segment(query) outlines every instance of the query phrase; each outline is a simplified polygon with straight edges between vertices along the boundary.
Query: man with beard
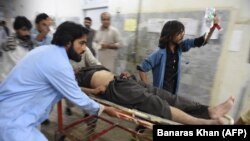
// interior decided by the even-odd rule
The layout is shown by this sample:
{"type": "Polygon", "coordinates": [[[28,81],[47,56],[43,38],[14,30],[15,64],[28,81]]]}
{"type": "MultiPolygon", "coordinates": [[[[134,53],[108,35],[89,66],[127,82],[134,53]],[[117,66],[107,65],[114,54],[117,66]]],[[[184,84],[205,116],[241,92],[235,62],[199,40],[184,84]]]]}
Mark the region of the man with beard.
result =
{"type": "Polygon", "coordinates": [[[1,74],[4,78],[16,64],[19,60],[25,56],[28,52],[30,50],[33,48],[33,45],[30,38],[30,31],[32,27],[32,25],[31,23],[26,17],[22,16],[17,16],[13,24],[13,27],[15,31],[15,33],[14,33],[8,37],[7,41],[7,45],[2,49],[5,51],[3,57],[5,63],[6,63],[3,68],[5,74],[1,74]]]}
{"type": "Polygon", "coordinates": [[[104,106],[97,103],[91,99],[84,93],[81,91],[76,82],[74,72],[69,60],[70,59],[78,62],[81,61],[81,55],[86,49],[87,36],[88,30],[81,25],[70,22],[63,22],[57,29],[53,37],[52,44],[36,48],[27,54],[13,69],[6,78],[0,85],[0,141],[15,141],[19,140],[32,141],[48,141],[45,137],[36,127],[47,118],[52,106],[56,104],[60,100],[65,97],[82,109],[92,115],[100,115],[103,111],[112,116],[117,115],[114,108],[104,106]]]}

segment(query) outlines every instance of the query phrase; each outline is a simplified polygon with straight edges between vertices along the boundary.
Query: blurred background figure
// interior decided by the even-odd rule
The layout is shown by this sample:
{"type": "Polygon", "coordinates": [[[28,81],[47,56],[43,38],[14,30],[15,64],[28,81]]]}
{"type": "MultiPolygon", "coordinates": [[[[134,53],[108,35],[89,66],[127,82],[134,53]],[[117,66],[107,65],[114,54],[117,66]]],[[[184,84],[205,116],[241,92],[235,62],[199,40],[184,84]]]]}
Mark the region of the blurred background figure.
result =
{"type": "Polygon", "coordinates": [[[7,36],[9,36],[10,32],[8,27],[6,25],[6,21],[3,20],[0,24],[4,27],[5,33],[6,31],[7,36]]]}
{"type": "Polygon", "coordinates": [[[87,46],[95,57],[96,55],[96,53],[94,49],[93,48],[92,43],[93,45],[93,41],[96,31],[95,30],[91,28],[92,24],[92,19],[89,17],[85,17],[84,20],[84,27],[86,27],[89,31],[87,41],[87,46]]]}
{"type": "Polygon", "coordinates": [[[110,13],[106,12],[105,12],[101,14],[100,19],[101,17],[101,22],[102,24],[100,28],[96,33],[94,40],[95,44],[95,48],[99,49],[98,50],[98,59],[102,64],[104,66],[110,70],[111,72],[115,72],[115,61],[117,57],[118,51],[117,49],[122,46],[121,36],[119,30],[111,25],[111,17],[110,13]]]}
{"type": "Polygon", "coordinates": [[[46,45],[51,44],[52,37],[52,33],[50,31],[51,20],[49,16],[47,14],[43,13],[39,14],[38,14],[35,19],[35,23],[36,25],[34,29],[33,27],[32,34],[32,40],[34,44],[35,47],[43,45],[46,45]]]}
{"type": "Polygon", "coordinates": [[[30,37],[32,25],[31,23],[26,17],[22,16],[17,16],[14,21],[13,25],[13,29],[16,31],[10,35],[7,39],[6,45],[7,46],[3,47],[4,52],[3,53],[3,65],[4,67],[2,69],[2,77],[5,77],[18,62],[19,61],[33,48],[33,44],[30,37]]]}

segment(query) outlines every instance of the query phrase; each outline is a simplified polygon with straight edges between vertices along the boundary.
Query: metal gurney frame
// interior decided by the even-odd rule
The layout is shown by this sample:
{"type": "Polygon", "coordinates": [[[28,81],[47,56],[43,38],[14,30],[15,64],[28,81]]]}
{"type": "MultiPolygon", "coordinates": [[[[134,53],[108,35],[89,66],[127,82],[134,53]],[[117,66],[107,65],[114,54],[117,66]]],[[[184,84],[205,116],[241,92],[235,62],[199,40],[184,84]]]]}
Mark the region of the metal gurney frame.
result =
{"type": "MultiPolygon", "coordinates": [[[[121,129],[132,134],[134,136],[140,137],[143,135],[137,134],[139,133],[133,130],[135,129],[130,129],[113,122],[103,117],[99,116],[90,116],[86,118],[82,118],[78,120],[73,122],[70,124],[66,126],[63,125],[62,106],[62,102],[60,100],[57,105],[58,119],[58,131],[57,131],[60,135],[59,137],[57,133],[55,137],[57,139],[55,140],[63,141],[65,137],[69,138],[74,141],[78,141],[77,137],[75,137],[65,131],[77,125],[82,123],[86,123],[87,121],[88,120],[92,118],[96,118],[105,122],[109,124],[110,124],[110,126],[100,132],[97,133],[87,140],[89,141],[93,141],[110,131],[116,127],[121,129]]],[[[93,96],[89,96],[93,99],[101,104],[114,107],[122,111],[120,112],[119,113],[119,119],[121,119],[136,123],[138,125],[142,125],[148,129],[152,130],[153,125],[156,123],[161,124],[165,124],[170,125],[168,124],[174,125],[178,125],[180,124],[166,119],[165,119],[152,115],[138,111],[138,110],[126,108],[108,101],[97,98],[93,96]]],[[[151,141],[152,139],[148,137],[144,138],[143,136],[144,140],[151,141]]]]}
{"type": "MultiPolygon", "coordinates": [[[[119,112],[119,119],[121,119],[133,122],[137,124],[138,125],[142,125],[148,129],[152,130],[152,128],[155,123],[159,124],[172,125],[180,125],[179,123],[169,120],[165,119],[152,115],[133,109],[126,108],[108,101],[89,95],[89,97],[90,97],[96,101],[104,105],[111,106],[121,110],[121,112],[119,112]]],[[[103,117],[99,116],[88,116],[90,117],[80,119],[64,127],[63,126],[62,107],[62,103],[61,101],[57,103],[58,117],[58,132],[62,134],[65,137],[67,137],[75,141],[79,140],[75,137],[67,133],[66,130],[71,128],[79,124],[83,123],[92,118],[96,118],[103,121],[108,123],[110,126],[100,132],[97,133],[92,136],[88,141],[93,141],[110,131],[116,127],[121,129],[130,133],[134,136],[138,136],[138,137],[142,136],[132,129],[122,126],[107,119],[103,117]]],[[[233,118],[227,115],[225,115],[223,119],[228,120],[228,124],[233,124],[234,122],[233,118]]],[[[149,138],[144,138],[144,140],[150,141],[153,139],[149,138]]],[[[58,139],[61,141],[64,141],[62,140],[58,139]]]]}

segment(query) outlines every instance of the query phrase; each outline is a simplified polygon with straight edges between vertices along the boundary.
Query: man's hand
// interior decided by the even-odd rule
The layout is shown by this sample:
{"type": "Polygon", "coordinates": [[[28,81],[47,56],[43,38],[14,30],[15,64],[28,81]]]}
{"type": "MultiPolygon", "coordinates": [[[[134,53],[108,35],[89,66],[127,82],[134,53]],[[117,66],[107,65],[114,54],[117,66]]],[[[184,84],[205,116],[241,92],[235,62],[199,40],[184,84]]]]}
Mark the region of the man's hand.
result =
{"type": "Polygon", "coordinates": [[[41,25],[39,32],[41,32],[37,35],[36,40],[38,41],[42,41],[49,32],[50,30],[48,26],[46,25],[41,25]]]}
{"type": "Polygon", "coordinates": [[[106,49],[117,49],[118,48],[117,45],[116,45],[112,43],[102,43],[101,46],[101,48],[106,49]]]}
{"type": "Polygon", "coordinates": [[[103,49],[109,48],[109,44],[105,43],[102,43],[101,46],[103,49]]]}
{"type": "Polygon", "coordinates": [[[214,24],[219,24],[220,21],[218,16],[216,15],[213,20],[214,24]]]}
{"type": "Polygon", "coordinates": [[[101,85],[101,86],[98,87],[94,89],[96,95],[97,94],[103,94],[106,90],[106,86],[101,85]]]}
{"type": "Polygon", "coordinates": [[[110,116],[114,117],[118,117],[119,119],[119,111],[118,113],[119,110],[115,108],[111,107],[109,107],[105,106],[104,108],[104,112],[110,116]]]}
{"type": "Polygon", "coordinates": [[[127,78],[131,77],[131,74],[129,72],[125,71],[121,73],[120,76],[122,78],[127,78]]]}

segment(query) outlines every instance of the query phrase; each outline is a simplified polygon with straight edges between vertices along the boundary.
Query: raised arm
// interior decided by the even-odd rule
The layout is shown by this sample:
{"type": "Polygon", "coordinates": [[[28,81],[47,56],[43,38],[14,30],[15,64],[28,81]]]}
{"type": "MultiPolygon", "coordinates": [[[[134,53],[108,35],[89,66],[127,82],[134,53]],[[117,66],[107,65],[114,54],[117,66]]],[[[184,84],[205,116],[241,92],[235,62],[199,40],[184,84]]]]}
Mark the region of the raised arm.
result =
{"type": "Polygon", "coordinates": [[[219,24],[219,17],[216,15],[214,18],[214,25],[210,28],[209,32],[205,35],[205,42],[203,43],[207,43],[210,39],[215,29],[219,24]]]}

